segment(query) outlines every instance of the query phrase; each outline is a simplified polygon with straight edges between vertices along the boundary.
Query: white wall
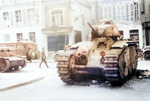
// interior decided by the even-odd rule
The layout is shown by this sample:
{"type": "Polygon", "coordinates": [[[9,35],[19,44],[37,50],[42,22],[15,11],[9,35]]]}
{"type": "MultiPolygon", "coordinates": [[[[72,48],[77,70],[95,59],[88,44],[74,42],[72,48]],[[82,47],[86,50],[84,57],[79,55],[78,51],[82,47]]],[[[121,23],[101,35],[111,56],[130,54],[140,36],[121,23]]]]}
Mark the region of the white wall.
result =
{"type": "Polygon", "coordinates": [[[0,43],[11,42],[16,42],[17,40],[16,34],[18,33],[22,33],[23,35],[23,39],[29,39],[29,32],[35,32],[36,40],[37,45],[38,43],[39,50],[42,46],[42,44],[41,44],[43,41],[42,37],[43,35],[41,31],[42,27],[41,12],[41,8],[40,6],[41,2],[37,2],[36,7],[33,5],[33,2],[29,2],[29,3],[18,4],[14,5],[16,4],[10,5],[5,5],[4,4],[3,9],[0,10],[0,23],[1,21],[0,28],[0,32],[1,36],[0,39],[0,43]],[[28,15],[28,9],[35,9],[35,7],[37,11],[37,7],[38,9],[39,16],[38,14],[37,16],[35,11],[34,14],[35,14],[34,17],[35,23],[30,25],[27,23],[29,22],[28,15]],[[9,27],[5,27],[3,22],[3,12],[9,12],[9,27]],[[16,24],[15,11],[17,10],[21,10],[21,18],[22,22],[18,25],[16,24]],[[10,40],[8,41],[4,41],[4,34],[10,34],[10,40]],[[36,20],[39,19],[39,23],[36,23],[36,20]]]}
{"type": "MultiPolygon", "coordinates": [[[[92,23],[92,20],[95,19],[96,19],[95,12],[95,6],[92,4],[88,4],[90,5],[85,6],[79,3],[74,1],[74,4],[71,4],[72,7],[71,8],[75,11],[70,11],[71,17],[71,25],[73,26],[73,30],[76,30],[81,31],[82,35],[82,41],[86,41],[90,33],[90,28],[87,23],[87,22],[92,23]]],[[[72,34],[74,34],[73,32],[72,34]]]]}

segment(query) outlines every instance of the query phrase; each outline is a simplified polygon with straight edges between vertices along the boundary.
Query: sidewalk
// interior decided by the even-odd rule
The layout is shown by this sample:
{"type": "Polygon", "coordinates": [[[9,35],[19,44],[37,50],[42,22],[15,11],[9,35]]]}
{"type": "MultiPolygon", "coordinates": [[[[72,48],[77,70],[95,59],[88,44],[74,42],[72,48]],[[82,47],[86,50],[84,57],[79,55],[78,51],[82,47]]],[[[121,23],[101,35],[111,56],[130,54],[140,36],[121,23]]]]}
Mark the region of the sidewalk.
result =
{"type": "MultiPolygon", "coordinates": [[[[36,68],[32,67],[32,65],[30,64],[35,63],[40,63],[41,61],[41,59],[37,60],[32,60],[32,63],[28,62],[27,67],[23,68],[22,70],[6,72],[2,73],[0,73],[0,92],[12,89],[18,87],[26,85],[31,83],[36,82],[40,80],[44,79],[44,77],[40,69],[38,68],[36,68]],[[31,68],[30,67],[31,65],[31,68]]],[[[47,63],[54,62],[53,58],[49,58],[48,60],[47,58],[47,63]]]]}
{"type": "Polygon", "coordinates": [[[12,71],[8,72],[0,73],[0,92],[12,89],[18,87],[33,83],[38,81],[44,79],[44,77],[40,69],[39,68],[35,69],[36,68],[30,69],[32,70],[29,69],[30,67],[25,68],[27,67],[23,68],[24,69],[16,71],[12,71]]]}

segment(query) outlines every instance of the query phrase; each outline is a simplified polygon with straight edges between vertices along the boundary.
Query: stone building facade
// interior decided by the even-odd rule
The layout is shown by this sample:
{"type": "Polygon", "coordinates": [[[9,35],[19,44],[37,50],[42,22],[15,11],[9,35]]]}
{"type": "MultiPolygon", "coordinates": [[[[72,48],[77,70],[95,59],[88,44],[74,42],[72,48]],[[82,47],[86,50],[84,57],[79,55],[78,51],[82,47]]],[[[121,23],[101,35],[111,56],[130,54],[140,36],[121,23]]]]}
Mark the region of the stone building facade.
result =
{"type": "Polygon", "coordinates": [[[46,50],[47,55],[50,52],[54,51],[63,50],[65,44],[66,45],[76,43],[78,42],[87,40],[90,33],[90,28],[87,24],[88,21],[92,24],[97,21],[98,17],[95,15],[97,14],[96,10],[97,0],[45,0],[0,0],[0,32],[1,36],[0,39],[0,43],[9,42],[14,42],[18,40],[19,39],[25,39],[36,42],[38,45],[40,51],[44,46],[47,51],[46,50]]]}
{"type": "Polygon", "coordinates": [[[41,30],[43,26],[42,26],[41,1],[37,0],[34,1],[34,2],[30,0],[0,0],[1,4],[0,15],[0,32],[1,36],[0,39],[0,43],[15,42],[18,40],[27,40],[32,41],[37,43],[39,47],[39,50],[42,46],[43,38],[42,32],[41,30]]]}

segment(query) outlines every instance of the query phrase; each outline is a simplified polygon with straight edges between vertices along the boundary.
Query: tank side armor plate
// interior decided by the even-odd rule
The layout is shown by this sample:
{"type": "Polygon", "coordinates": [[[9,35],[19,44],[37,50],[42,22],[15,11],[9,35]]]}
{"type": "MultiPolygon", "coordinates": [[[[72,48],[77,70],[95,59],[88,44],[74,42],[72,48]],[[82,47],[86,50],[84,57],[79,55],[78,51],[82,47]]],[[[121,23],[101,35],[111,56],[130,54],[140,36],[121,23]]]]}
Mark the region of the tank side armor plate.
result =
{"type": "Polygon", "coordinates": [[[118,41],[112,45],[111,48],[117,47],[121,48],[125,47],[123,46],[129,41],[118,41]]]}

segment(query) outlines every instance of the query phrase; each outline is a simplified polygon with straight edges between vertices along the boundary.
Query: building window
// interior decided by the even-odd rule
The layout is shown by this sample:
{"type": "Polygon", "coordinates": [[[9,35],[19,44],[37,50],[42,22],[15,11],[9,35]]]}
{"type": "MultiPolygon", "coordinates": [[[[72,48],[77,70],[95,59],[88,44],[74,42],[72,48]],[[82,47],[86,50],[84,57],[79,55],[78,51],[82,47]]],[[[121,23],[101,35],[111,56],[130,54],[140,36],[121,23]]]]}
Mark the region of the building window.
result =
{"type": "Polygon", "coordinates": [[[3,26],[5,27],[9,27],[10,23],[9,25],[10,22],[9,21],[9,13],[7,12],[3,12],[3,26]]]}
{"type": "Polygon", "coordinates": [[[141,13],[145,13],[144,4],[144,0],[141,0],[141,13]]]}
{"type": "Polygon", "coordinates": [[[135,9],[135,20],[138,21],[140,20],[139,15],[140,15],[139,10],[139,4],[138,3],[134,3],[135,9]]]}
{"type": "Polygon", "coordinates": [[[3,5],[7,5],[11,4],[12,0],[3,0],[2,3],[3,1],[3,5]]]}
{"type": "Polygon", "coordinates": [[[121,7],[119,6],[117,6],[117,20],[121,20],[121,17],[120,19],[121,16],[120,17],[121,14],[121,7]]]}
{"type": "Polygon", "coordinates": [[[17,33],[17,41],[24,39],[23,38],[23,37],[22,33],[17,33]]]}
{"type": "Polygon", "coordinates": [[[10,41],[10,34],[4,34],[4,41],[10,41]]]}
{"type": "Polygon", "coordinates": [[[35,42],[36,42],[35,32],[29,32],[29,40],[35,42]]]}
{"type": "Polygon", "coordinates": [[[113,19],[112,11],[112,7],[110,6],[106,6],[106,8],[105,6],[103,10],[104,14],[104,18],[109,18],[113,19]]]}
{"type": "Polygon", "coordinates": [[[8,12],[4,12],[3,15],[4,20],[9,20],[9,13],[8,12]]]}
{"type": "Polygon", "coordinates": [[[51,13],[52,17],[52,25],[55,26],[63,25],[63,12],[59,10],[55,11],[54,11],[51,13]]]}
{"type": "Polygon", "coordinates": [[[117,11],[116,16],[116,20],[127,20],[126,15],[127,17],[126,12],[126,7],[125,9],[126,5],[119,5],[117,6],[116,7],[116,13],[117,11]]]}
{"type": "Polygon", "coordinates": [[[130,4],[130,11],[129,20],[131,21],[135,21],[135,16],[134,9],[134,5],[132,4],[130,4]]]}
{"type": "Polygon", "coordinates": [[[16,21],[16,22],[20,23],[18,22],[21,22],[21,11],[19,10],[17,11],[15,11],[16,21]]]}
{"type": "Polygon", "coordinates": [[[34,18],[34,10],[32,9],[28,9],[28,23],[29,25],[33,25],[35,21],[34,18]]]}

